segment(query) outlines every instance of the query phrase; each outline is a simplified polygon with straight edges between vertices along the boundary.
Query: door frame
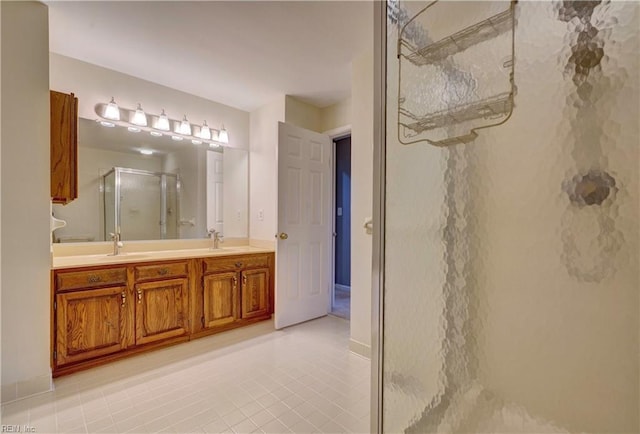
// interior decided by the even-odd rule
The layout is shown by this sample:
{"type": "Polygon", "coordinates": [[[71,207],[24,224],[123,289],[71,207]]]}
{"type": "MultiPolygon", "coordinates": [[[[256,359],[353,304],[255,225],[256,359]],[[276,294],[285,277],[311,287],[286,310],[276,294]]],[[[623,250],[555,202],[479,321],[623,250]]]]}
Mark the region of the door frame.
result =
{"type": "Polygon", "coordinates": [[[347,125],[322,132],[322,134],[328,135],[332,142],[332,160],[331,169],[332,173],[331,184],[331,200],[332,216],[331,233],[332,233],[330,242],[331,248],[331,266],[330,270],[331,288],[328,303],[328,312],[331,313],[335,296],[335,261],[336,251],[335,238],[334,234],[336,233],[335,219],[336,203],[336,194],[335,190],[336,186],[336,146],[335,141],[348,136],[351,137],[352,128],[351,123],[347,125]]]}

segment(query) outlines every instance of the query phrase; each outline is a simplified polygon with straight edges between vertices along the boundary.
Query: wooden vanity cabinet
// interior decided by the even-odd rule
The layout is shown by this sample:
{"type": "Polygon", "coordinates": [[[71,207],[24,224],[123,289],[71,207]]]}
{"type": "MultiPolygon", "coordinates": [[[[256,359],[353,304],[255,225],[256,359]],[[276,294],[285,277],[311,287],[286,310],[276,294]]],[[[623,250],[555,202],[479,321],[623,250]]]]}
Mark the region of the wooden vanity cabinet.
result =
{"type": "Polygon", "coordinates": [[[50,150],[51,172],[50,186],[52,202],[59,204],[67,204],[78,197],[78,181],[77,177],[78,169],[77,140],[78,122],[78,100],[73,93],[69,94],[54,91],[50,91],[50,150]]]}
{"type": "Polygon", "coordinates": [[[175,337],[187,335],[189,331],[188,322],[188,296],[189,288],[188,271],[189,267],[187,261],[180,262],[136,266],[134,271],[135,283],[134,287],[135,305],[135,345],[141,345],[156,342],[175,337]]]}
{"type": "Polygon", "coordinates": [[[52,275],[53,307],[52,325],[53,375],[59,376],[129,355],[215,333],[270,318],[273,311],[273,275],[274,253],[214,257],[53,270],[52,275]]]}
{"type": "Polygon", "coordinates": [[[133,305],[129,300],[128,288],[122,278],[127,272],[121,267],[98,270],[75,271],[67,273],[59,273],[54,280],[56,287],[54,306],[55,341],[53,358],[56,367],[87,360],[120,352],[133,345],[133,305]]]}

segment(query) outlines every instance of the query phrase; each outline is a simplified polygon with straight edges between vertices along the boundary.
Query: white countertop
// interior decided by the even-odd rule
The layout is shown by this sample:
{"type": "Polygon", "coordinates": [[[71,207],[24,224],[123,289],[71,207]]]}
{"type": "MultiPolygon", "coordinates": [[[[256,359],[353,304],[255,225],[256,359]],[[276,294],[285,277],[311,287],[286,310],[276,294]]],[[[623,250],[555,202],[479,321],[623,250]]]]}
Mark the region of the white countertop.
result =
{"type": "Polygon", "coordinates": [[[125,253],[116,256],[103,254],[52,257],[52,269],[59,269],[94,266],[129,263],[135,263],[156,261],[185,259],[201,257],[207,257],[226,256],[242,254],[265,253],[274,253],[273,249],[249,246],[235,246],[231,247],[224,247],[215,250],[207,248],[188,249],[176,250],[166,250],[125,253]]]}

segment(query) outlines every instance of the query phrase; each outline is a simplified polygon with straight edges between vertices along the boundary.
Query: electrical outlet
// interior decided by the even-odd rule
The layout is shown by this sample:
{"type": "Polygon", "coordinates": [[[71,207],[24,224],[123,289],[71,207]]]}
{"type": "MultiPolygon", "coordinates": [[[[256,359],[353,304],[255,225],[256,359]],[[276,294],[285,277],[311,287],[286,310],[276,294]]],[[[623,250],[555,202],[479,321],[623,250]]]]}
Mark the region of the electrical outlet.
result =
{"type": "Polygon", "coordinates": [[[259,209],[258,214],[258,219],[261,221],[265,220],[264,219],[264,211],[263,209],[259,209]]]}
{"type": "Polygon", "coordinates": [[[239,221],[241,220],[241,210],[237,210],[236,216],[236,220],[239,221]]]}

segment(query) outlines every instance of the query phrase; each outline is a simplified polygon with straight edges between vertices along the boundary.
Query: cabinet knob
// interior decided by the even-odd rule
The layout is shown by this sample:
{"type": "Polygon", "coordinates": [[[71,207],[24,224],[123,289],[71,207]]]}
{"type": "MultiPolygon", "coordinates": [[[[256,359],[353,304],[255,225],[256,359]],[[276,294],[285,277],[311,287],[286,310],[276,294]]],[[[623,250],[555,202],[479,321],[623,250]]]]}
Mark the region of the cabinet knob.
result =
{"type": "Polygon", "coordinates": [[[102,281],[102,277],[99,275],[88,275],[87,279],[88,283],[98,283],[102,281]]]}
{"type": "Polygon", "coordinates": [[[157,273],[160,275],[164,276],[164,275],[168,274],[169,271],[168,268],[161,268],[159,269],[158,269],[157,273]]]}
{"type": "Polygon", "coordinates": [[[236,261],[235,266],[238,268],[242,267],[243,263],[241,262],[237,262],[236,261]]]}

